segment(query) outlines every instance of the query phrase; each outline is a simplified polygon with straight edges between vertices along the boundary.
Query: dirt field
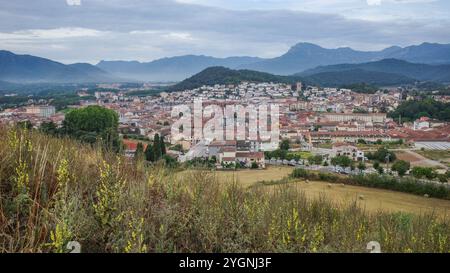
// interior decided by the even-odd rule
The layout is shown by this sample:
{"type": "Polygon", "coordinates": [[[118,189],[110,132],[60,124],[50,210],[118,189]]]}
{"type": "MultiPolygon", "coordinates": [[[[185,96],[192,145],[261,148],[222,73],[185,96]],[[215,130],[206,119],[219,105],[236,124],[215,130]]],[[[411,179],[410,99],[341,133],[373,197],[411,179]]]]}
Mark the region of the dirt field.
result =
{"type": "MultiPolygon", "coordinates": [[[[329,183],[323,182],[312,182],[308,183],[302,182],[290,183],[289,187],[295,187],[296,189],[305,193],[307,197],[314,198],[318,198],[324,196],[339,204],[347,204],[356,200],[362,207],[371,212],[383,211],[415,213],[419,214],[427,212],[434,212],[441,216],[450,216],[450,201],[423,197],[409,194],[385,190],[353,186],[342,186],[338,184],[332,184],[328,187],[329,183]],[[362,194],[363,200],[359,198],[362,194]]],[[[265,170],[244,170],[233,172],[215,172],[225,182],[233,181],[234,178],[247,187],[253,185],[257,182],[263,180],[267,181],[280,179],[291,173],[292,168],[286,167],[272,167],[265,170]]],[[[280,186],[261,186],[271,190],[280,186]]]]}
{"type": "Polygon", "coordinates": [[[265,181],[278,180],[289,175],[293,169],[292,167],[269,167],[265,170],[250,170],[226,171],[217,171],[216,173],[222,180],[230,181],[234,178],[243,185],[247,187],[252,185],[257,182],[261,181],[265,181]]]}
{"type": "Polygon", "coordinates": [[[450,167],[450,150],[444,151],[446,150],[426,150],[422,151],[417,151],[417,153],[429,159],[437,161],[442,163],[450,167]]]}
{"type": "Polygon", "coordinates": [[[396,155],[399,160],[402,160],[410,162],[412,167],[418,166],[423,167],[434,167],[442,169],[446,169],[448,167],[443,164],[435,160],[424,157],[424,156],[412,151],[402,151],[400,152],[396,152],[396,155]]]}

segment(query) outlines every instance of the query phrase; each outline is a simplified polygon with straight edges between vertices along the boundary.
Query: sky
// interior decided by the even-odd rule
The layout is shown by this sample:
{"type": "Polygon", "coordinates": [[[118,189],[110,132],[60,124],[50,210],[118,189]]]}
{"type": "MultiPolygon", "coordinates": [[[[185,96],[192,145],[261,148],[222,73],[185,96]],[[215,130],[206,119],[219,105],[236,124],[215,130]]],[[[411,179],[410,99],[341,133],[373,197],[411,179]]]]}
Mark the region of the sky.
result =
{"type": "Polygon", "coordinates": [[[0,0],[0,49],[12,51],[18,54],[29,54],[48,58],[65,63],[86,62],[94,64],[101,60],[128,60],[149,61],[160,58],[190,54],[220,57],[237,56],[255,56],[268,58],[282,55],[292,46],[300,42],[315,43],[326,48],[349,47],[360,50],[379,50],[393,45],[404,46],[420,44],[424,42],[441,43],[450,43],[450,1],[446,0],[32,0],[0,0]]]}

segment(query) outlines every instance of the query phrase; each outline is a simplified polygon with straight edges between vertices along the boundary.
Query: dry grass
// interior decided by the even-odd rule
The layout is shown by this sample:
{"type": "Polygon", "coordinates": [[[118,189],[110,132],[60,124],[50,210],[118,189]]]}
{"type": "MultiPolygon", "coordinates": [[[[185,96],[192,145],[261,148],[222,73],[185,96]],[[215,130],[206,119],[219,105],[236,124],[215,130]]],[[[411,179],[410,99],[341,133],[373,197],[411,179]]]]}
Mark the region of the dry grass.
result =
{"type": "MultiPolygon", "coordinates": [[[[269,192],[261,187],[243,188],[239,183],[228,183],[210,171],[193,171],[176,174],[163,166],[148,166],[143,162],[128,161],[125,157],[107,152],[98,147],[91,147],[66,139],[56,139],[34,132],[0,129],[0,252],[67,252],[66,243],[75,240],[81,243],[84,252],[364,252],[368,241],[380,241],[383,252],[450,252],[450,222],[430,214],[417,216],[403,213],[383,213],[369,214],[355,202],[348,204],[335,204],[324,198],[309,199],[301,192],[289,185],[280,186],[269,192]]],[[[280,173],[273,169],[273,175],[280,173]]]]}
{"type": "Polygon", "coordinates": [[[450,166],[450,150],[419,150],[421,151],[417,151],[417,153],[429,159],[437,161],[447,165],[449,168],[450,166]]]}
{"type": "Polygon", "coordinates": [[[449,164],[450,160],[444,157],[439,159],[439,155],[443,156],[447,153],[445,151],[439,152],[431,152],[417,151],[417,153],[414,151],[404,151],[400,152],[396,152],[396,155],[399,160],[403,160],[411,163],[411,167],[425,167],[440,168],[444,169],[446,168],[445,164],[449,164]],[[444,161],[449,160],[449,163],[444,161]]]}
{"type": "Polygon", "coordinates": [[[259,181],[266,180],[278,180],[289,175],[292,171],[293,167],[269,167],[264,170],[254,170],[248,169],[233,171],[217,171],[216,173],[219,178],[227,180],[233,179],[233,178],[245,187],[248,187],[259,181]]]}
{"type": "MultiPolygon", "coordinates": [[[[379,189],[369,188],[354,186],[334,184],[330,185],[329,183],[316,181],[311,181],[309,184],[302,181],[291,185],[297,190],[303,192],[307,197],[316,199],[324,197],[338,204],[348,204],[356,201],[360,206],[369,212],[376,213],[380,211],[389,212],[394,212],[413,213],[418,215],[422,214],[433,213],[442,217],[450,217],[450,201],[446,200],[431,198],[427,198],[410,194],[379,189]],[[359,199],[360,195],[364,197],[363,200],[359,199]]],[[[267,186],[271,188],[275,188],[278,186],[267,186]]]]}
{"type": "MultiPolygon", "coordinates": [[[[440,216],[450,216],[450,201],[446,200],[431,198],[427,198],[410,194],[379,189],[354,186],[342,186],[334,183],[330,189],[329,183],[316,181],[307,184],[303,182],[294,183],[296,190],[303,192],[309,198],[317,198],[325,197],[331,201],[343,204],[348,204],[356,201],[369,212],[376,212],[380,211],[391,212],[402,212],[419,214],[428,213],[435,213],[440,216]],[[358,200],[359,195],[365,196],[364,200],[358,200]]],[[[217,171],[215,173],[221,181],[229,183],[236,181],[245,187],[252,187],[260,181],[276,181],[288,176],[292,171],[293,167],[276,167],[272,166],[264,170],[217,171]]],[[[269,190],[278,186],[266,186],[269,190]]]]}

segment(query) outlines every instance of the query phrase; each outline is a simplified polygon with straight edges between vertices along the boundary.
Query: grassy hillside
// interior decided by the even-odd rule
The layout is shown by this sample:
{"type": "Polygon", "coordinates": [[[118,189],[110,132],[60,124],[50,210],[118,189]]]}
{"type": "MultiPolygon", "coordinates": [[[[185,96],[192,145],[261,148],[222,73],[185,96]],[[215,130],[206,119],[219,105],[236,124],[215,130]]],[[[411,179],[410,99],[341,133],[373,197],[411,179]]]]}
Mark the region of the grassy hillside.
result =
{"type": "Polygon", "coordinates": [[[243,189],[236,183],[217,183],[219,178],[212,172],[194,171],[182,176],[160,165],[150,167],[141,162],[129,161],[123,157],[105,152],[99,147],[90,147],[68,139],[57,139],[32,131],[0,128],[0,252],[64,252],[68,241],[76,240],[81,243],[83,252],[364,252],[368,242],[374,240],[380,242],[383,252],[450,252],[450,223],[448,219],[439,219],[432,215],[415,216],[402,213],[391,214],[383,213],[369,214],[354,203],[336,205],[325,199],[310,201],[303,194],[285,186],[280,186],[270,192],[264,191],[259,187],[243,189]]]}

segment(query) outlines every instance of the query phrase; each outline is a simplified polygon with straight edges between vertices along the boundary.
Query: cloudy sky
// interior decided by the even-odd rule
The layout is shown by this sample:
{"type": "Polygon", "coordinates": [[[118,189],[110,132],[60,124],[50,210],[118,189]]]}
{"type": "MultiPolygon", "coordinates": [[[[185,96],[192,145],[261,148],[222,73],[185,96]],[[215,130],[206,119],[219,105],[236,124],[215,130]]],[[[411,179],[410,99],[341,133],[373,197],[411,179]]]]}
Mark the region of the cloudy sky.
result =
{"type": "Polygon", "coordinates": [[[8,50],[21,54],[31,54],[49,58],[65,63],[82,62],[96,63],[101,60],[131,60],[148,61],[162,57],[189,54],[201,54],[220,57],[245,55],[264,57],[272,57],[281,55],[297,42],[312,42],[328,48],[348,46],[360,50],[377,50],[393,45],[406,46],[425,42],[450,43],[450,1],[446,0],[32,0],[0,0],[0,49],[8,50]]]}

